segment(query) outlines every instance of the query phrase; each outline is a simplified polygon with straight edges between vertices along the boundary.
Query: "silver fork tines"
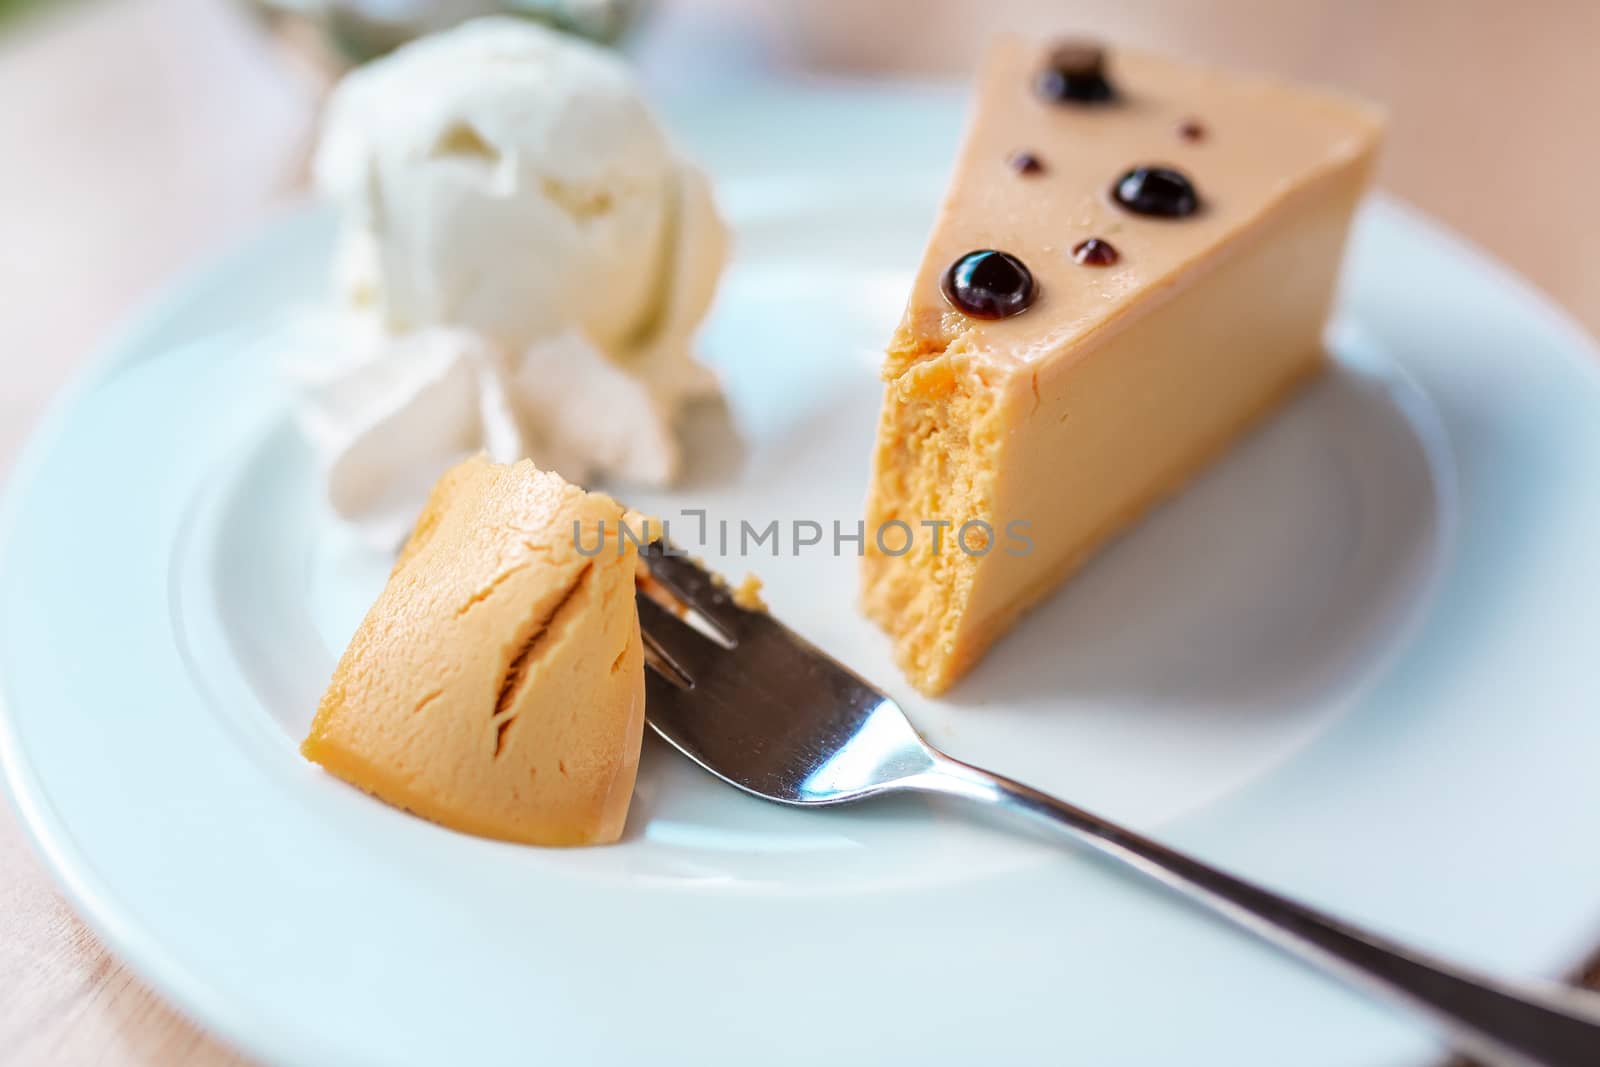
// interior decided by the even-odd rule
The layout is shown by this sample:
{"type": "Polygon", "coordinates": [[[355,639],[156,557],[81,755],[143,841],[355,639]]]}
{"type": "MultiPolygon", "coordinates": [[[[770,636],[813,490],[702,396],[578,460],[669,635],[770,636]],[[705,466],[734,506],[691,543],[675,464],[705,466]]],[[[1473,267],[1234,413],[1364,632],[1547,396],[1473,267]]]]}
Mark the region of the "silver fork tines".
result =
{"type": "Polygon", "coordinates": [[[891,791],[910,790],[958,796],[1009,809],[1129,865],[1305,961],[1423,1013],[1459,1048],[1500,1067],[1593,1067],[1600,1062],[1600,996],[1554,984],[1514,983],[1478,974],[1365,931],[1221,871],[1047,794],[948,757],[923,741],[894,700],[763,612],[739,606],[724,582],[659,542],[642,552],[653,578],[703,624],[706,632],[641,591],[637,597],[641,626],[648,646],[647,719],[661,737],[715,776],[759,797],[795,806],[833,805],[891,791]]]}
{"type": "Polygon", "coordinates": [[[641,553],[655,579],[683,604],[692,608],[718,636],[725,645],[731,646],[737,643],[737,630],[754,614],[737,605],[725,583],[663,540],[658,540],[646,546],[641,553]]]}

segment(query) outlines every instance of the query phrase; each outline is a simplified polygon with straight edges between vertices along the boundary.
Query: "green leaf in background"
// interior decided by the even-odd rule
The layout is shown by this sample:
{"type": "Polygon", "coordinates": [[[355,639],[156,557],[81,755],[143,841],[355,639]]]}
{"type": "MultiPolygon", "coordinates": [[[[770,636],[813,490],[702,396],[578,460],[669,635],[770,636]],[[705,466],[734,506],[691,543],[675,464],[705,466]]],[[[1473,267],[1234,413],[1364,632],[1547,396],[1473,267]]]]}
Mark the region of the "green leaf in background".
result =
{"type": "Polygon", "coordinates": [[[44,0],[0,0],[0,30],[7,29],[17,15],[26,9],[41,5],[44,0]]]}
{"type": "MultiPolygon", "coordinates": [[[[615,44],[638,19],[647,0],[419,0],[400,2],[394,0],[251,0],[259,7],[273,14],[311,19],[320,24],[335,49],[351,61],[363,62],[383,54],[418,36],[443,30],[469,17],[488,14],[512,14],[543,22],[562,31],[607,44],[615,44]]],[[[0,0],[1,4],[18,0],[0,0]]]]}

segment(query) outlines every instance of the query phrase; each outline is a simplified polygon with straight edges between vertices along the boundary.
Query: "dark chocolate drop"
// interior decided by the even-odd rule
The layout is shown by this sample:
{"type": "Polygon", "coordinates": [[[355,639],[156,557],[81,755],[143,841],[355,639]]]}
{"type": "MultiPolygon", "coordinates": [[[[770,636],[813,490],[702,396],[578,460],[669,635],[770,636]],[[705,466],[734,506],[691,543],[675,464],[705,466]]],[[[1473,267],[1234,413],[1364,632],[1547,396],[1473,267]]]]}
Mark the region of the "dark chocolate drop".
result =
{"type": "Polygon", "coordinates": [[[1101,267],[1113,265],[1119,261],[1120,255],[1116,248],[1108,242],[1097,237],[1091,237],[1077,244],[1072,251],[1072,258],[1080,265],[1101,267]]]}
{"type": "Polygon", "coordinates": [[[1026,176],[1036,175],[1044,172],[1045,167],[1042,161],[1034,153],[1026,151],[1019,151],[1008,157],[1008,164],[1015,173],[1026,176]]]}
{"type": "Polygon", "coordinates": [[[1037,289],[1030,271],[1019,259],[1005,252],[994,250],[978,250],[966,254],[951,264],[941,279],[941,289],[947,300],[960,311],[975,318],[998,319],[1021,313],[1032,304],[1037,294],[1037,289]]]}
{"type": "Polygon", "coordinates": [[[1052,102],[1082,105],[1108,104],[1117,98],[1117,93],[1105,75],[1105,51],[1097,45],[1084,42],[1067,42],[1054,49],[1036,81],[1036,89],[1040,96],[1052,102]]]}
{"type": "Polygon", "coordinates": [[[1112,190],[1113,200],[1136,214],[1165,218],[1182,218],[1193,214],[1201,207],[1198,194],[1188,177],[1176,169],[1162,166],[1139,166],[1130,170],[1117,180],[1112,190]]]}

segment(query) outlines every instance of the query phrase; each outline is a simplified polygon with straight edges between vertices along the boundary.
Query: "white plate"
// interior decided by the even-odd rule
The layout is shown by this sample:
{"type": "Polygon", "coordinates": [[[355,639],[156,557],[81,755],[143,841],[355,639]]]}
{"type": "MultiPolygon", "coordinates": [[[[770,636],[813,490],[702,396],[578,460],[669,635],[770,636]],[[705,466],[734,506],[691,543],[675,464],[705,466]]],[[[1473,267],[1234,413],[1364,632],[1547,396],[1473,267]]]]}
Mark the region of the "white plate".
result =
{"type": "MultiPolygon", "coordinates": [[[[381,582],[386,561],[365,555],[321,516],[311,458],[291,427],[271,367],[274,319],[319,297],[330,238],[326,216],[292,217],[178,292],[111,351],[36,439],[12,489],[0,583],[5,768],[23,817],[78,910],[138,972],[200,1021],[264,1061],[341,1063],[1004,1063],[1328,1065],[1423,1063],[1432,1049],[1415,1029],[1103,865],[937,803],[896,802],[816,815],[737,795],[649,744],[626,843],[611,849],[548,852],[459,836],[380,805],[302,762],[294,750],[342,643],[381,582]]],[[[1101,558],[1020,628],[945,702],[915,700],[853,604],[855,559],[816,552],[728,561],[765,578],[774,611],[901,696],[935,743],[1147,829],[1215,861],[1423,945],[1514,974],[1557,974],[1600,938],[1600,655],[1600,502],[1600,395],[1588,340],[1519,281],[1405,209],[1380,200],[1362,215],[1334,337],[1340,368],[1101,558]]],[[[704,343],[726,376],[734,425],[700,424],[690,486],[633,502],[662,511],[703,506],[713,520],[856,520],[874,423],[876,356],[896,316],[956,138],[958,112],[946,97],[810,93],[693,111],[679,125],[719,175],[740,246],[704,343]]]]}

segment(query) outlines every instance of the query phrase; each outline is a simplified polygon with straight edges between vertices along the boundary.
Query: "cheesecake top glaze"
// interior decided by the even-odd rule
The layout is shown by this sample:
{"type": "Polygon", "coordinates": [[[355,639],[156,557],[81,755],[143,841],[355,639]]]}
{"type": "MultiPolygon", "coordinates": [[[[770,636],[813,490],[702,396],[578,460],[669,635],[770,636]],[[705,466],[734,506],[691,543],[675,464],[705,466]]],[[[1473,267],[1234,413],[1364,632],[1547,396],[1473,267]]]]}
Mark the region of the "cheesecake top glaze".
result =
{"type": "Polygon", "coordinates": [[[988,50],[975,91],[989,103],[968,127],[964,157],[992,161],[993,174],[971,165],[957,174],[941,208],[885,372],[890,378],[919,358],[959,343],[961,350],[1003,364],[1028,363],[1114,326],[1126,310],[1160,290],[1181,286],[1197,264],[1210,264],[1277,208],[1374,148],[1383,130],[1378,110],[1335,94],[1253,78],[1120,48],[1104,52],[1103,73],[1115,95],[1089,104],[1040,92],[1040,80],[1062,45],[1003,38],[988,50]],[[1024,313],[984,320],[964,314],[946,295],[941,281],[952,265],[975,250],[996,250],[1018,258],[1032,274],[1038,289],[1024,313]],[[1137,168],[1162,168],[1187,178],[1198,200],[1197,209],[1168,215],[1140,213],[1117,201],[1118,184],[1137,168]],[[1073,250],[1090,237],[1110,243],[1119,252],[1117,264],[1092,269],[1074,261],[1073,250]],[[1020,150],[1050,161],[1040,173],[1019,174],[1013,162],[1020,150]],[[1204,129],[1198,139],[1183,131],[1204,129]]]}

